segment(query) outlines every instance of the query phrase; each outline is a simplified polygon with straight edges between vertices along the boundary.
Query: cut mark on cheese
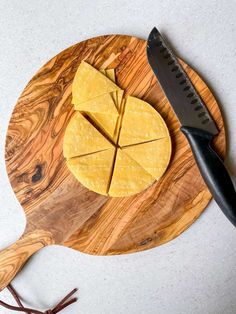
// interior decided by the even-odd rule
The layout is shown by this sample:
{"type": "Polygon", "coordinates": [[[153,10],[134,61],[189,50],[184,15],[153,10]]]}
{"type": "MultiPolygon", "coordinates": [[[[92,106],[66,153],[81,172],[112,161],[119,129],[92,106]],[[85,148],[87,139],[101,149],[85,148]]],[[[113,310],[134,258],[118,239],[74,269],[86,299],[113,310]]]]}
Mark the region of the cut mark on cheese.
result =
{"type": "Polygon", "coordinates": [[[128,95],[125,107],[123,120],[119,140],[119,146],[123,147],[124,146],[137,143],[140,143],[155,139],[170,136],[166,125],[164,121],[158,112],[146,102],[134,97],[128,95]]]}
{"type": "Polygon", "coordinates": [[[118,111],[115,103],[114,102],[110,93],[109,93],[97,97],[82,103],[76,104],[75,106],[75,110],[86,111],[91,112],[95,112],[109,114],[114,114],[118,115],[118,111]]]}
{"type": "Polygon", "coordinates": [[[125,145],[121,147],[120,147],[118,144],[119,148],[123,148],[121,149],[131,147],[144,144],[160,140],[165,139],[167,138],[165,137],[161,137],[163,138],[159,138],[151,140],[145,142],[132,144],[128,145],[125,145]]]}
{"type": "Polygon", "coordinates": [[[103,135],[107,137],[115,144],[115,132],[118,119],[118,115],[107,114],[97,113],[90,113],[86,112],[86,113],[91,120],[93,124],[100,132],[100,129],[103,133],[103,135]]]}
{"type": "Polygon", "coordinates": [[[70,170],[75,177],[86,187],[91,190],[95,192],[103,195],[107,195],[108,186],[110,175],[111,170],[113,162],[115,148],[112,148],[102,152],[96,152],[96,153],[67,160],[67,165],[70,170]]]}
{"type": "Polygon", "coordinates": [[[105,151],[109,149],[112,149],[110,148],[106,148],[108,149],[103,149],[95,152],[87,153],[82,155],[74,156],[68,159],[69,160],[80,157],[84,157],[87,156],[101,152],[105,151]]]}
{"type": "Polygon", "coordinates": [[[142,191],[151,185],[156,179],[152,176],[144,169],[134,160],[128,156],[125,152],[118,148],[117,152],[114,169],[109,190],[108,194],[113,197],[129,196],[138,193],[142,191]]]}
{"type": "Polygon", "coordinates": [[[114,141],[116,145],[115,155],[114,156],[114,160],[111,172],[111,174],[108,187],[108,193],[111,185],[111,182],[113,177],[116,160],[118,149],[118,142],[121,128],[123,116],[125,106],[125,102],[126,100],[127,99],[123,98],[124,92],[123,90],[118,92],[119,94],[119,100],[118,104],[119,106],[120,114],[117,120],[114,137],[114,141]]]}
{"type": "Polygon", "coordinates": [[[70,158],[76,156],[83,155],[89,153],[100,151],[108,148],[112,148],[113,144],[98,131],[80,112],[76,112],[72,117],[66,129],[64,137],[63,148],[63,153],[65,158],[70,158]]]}
{"type": "Polygon", "coordinates": [[[107,194],[109,194],[110,186],[111,186],[111,182],[113,177],[114,171],[116,160],[118,148],[116,146],[115,149],[113,159],[113,161],[111,169],[109,178],[107,188],[107,194]]]}
{"type": "Polygon", "coordinates": [[[119,147],[119,140],[122,126],[124,114],[125,106],[126,102],[126,98],[124,96],[121,101],[120,108],[120,113],[115,133],[115,138],[117,147],[119,147]]]}
{"type": "Polygon", "coordinates": [[[81,112],[81,113],[86,120],[95,128],[93,129],[96,129],[98,133],[100,133],[102,137],[106,139],[107,141],[111,143],[111,145],[114,145],[114,143],[112,139],[113,138],[110,138],[104,129],[105,128],[102,128],[100,124],[95,122],[93,118],[93,113],[81,112]]]}
{"type": "Polygon", "coordinates": [[[168,166],[170,160],[171,154],[171,142],[169,137],[160,139],[139,144],[122,148],[122,150],[139,164],[143,168],[151,175],[158,180],[164,173],[168,166]]]}

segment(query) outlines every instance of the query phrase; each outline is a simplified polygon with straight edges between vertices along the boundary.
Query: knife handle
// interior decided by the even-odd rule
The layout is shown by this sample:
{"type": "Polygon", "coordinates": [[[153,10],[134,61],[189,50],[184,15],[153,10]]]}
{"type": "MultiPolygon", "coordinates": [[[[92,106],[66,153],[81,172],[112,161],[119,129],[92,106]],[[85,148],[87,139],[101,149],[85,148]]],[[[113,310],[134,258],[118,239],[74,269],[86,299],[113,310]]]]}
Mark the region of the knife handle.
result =
{"type": "Polygon", "coordinates": [[[182,126],[181,130],[186,137],[190,145],[197,164],[201,174],[213,197],[225,215],[236,228],[236,192],[232,181],[229,174],[226,169],[223,162],[211,146],[213,135],[206,131],[197,128],[182,126]]]}

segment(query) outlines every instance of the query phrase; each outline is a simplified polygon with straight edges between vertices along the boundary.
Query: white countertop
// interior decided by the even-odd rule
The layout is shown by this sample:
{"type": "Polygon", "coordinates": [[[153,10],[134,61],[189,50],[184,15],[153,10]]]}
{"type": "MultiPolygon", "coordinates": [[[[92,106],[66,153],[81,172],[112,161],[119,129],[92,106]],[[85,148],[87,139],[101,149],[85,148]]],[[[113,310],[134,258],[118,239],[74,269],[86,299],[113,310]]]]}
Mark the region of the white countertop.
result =
{"type": "MultiPolygon", "coordinates": [[[[84,39],[102,34],[115,33],[128,34],[146,38],[151,28],[155,25],[170,39],[179,55],[197,69],[213,90],[223,110],[228,133],[228,163],[231,173],[236,177],[236,76],[235,71],[236,43],[236,4],[235,0],[222,1],[198,0],[189,1],[153,0],[106,0],[83,1],[53,0],[47,1],[10,0],[0,0],[0,108],[1,130],[0,146],[1,158],[0,195],[1,199],[0,218],[0,248],[4,248],[16,240],[24,230],[25,222],[24,214],[11,189],[5,172],[4,159],[4,144],[7,125],[16,100],[30,78],[47,60],[67,47],[84,39]]],[[[39,309],[49,308],[74,287],[79,287],[79,302],[66,309],[61,313],[102,314],[203,314],[231,314],[236,313],[236,231],[223,215],[213,200],[202,216],[185,232],[172,242],[148,251],[129,255],[108,257],[94,257],[72,250],[57,246],[53,246],[43,249],[32,258],[12,283],[29,306],[39,309]]],[[[3,291],[0,295],[1,300],[14,304],[7,291],[3,291]]],[[[13,313],[0,307],[0,314],[13,313]]]]}

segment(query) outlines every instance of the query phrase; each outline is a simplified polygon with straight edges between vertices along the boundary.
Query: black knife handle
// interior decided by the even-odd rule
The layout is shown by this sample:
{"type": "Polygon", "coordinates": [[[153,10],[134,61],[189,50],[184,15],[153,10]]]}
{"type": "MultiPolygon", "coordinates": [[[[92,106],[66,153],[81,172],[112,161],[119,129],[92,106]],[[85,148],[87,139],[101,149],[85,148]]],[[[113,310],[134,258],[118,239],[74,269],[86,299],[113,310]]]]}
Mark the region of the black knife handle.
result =
{"type": "Polygon", "coordinates": [[[206,131],[197,128],[182,126],[181,130],[186,137],[190,145],[200,172],[213,197],[223,212],[230,221],[236,228],[236,192],[233,184],[229,174],[226,169],[221,159],[213,149],[211,146],[211,142],[213,138],[213,135],[206,131]]]}

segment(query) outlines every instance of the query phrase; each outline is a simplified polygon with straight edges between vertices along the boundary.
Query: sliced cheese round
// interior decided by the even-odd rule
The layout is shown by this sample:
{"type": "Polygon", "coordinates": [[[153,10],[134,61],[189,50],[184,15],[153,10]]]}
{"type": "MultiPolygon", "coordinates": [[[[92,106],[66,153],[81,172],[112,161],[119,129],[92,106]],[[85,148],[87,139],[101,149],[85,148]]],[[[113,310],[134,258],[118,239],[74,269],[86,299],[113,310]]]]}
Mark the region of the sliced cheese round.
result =
{"type": "Polygon", "coordinates": [[[67,161],[67,166],[76,178],[87,188],[95,192],[113,197],[121,197],[133,195],[146,189],[163,175],[169,163],[171,154],[171,142],[167,126],[158,112],[148,103],[132,96],[124,97],[124,91],[115,85],[115,70],[97,70],[83,61],[76,74],[72,88],[73,102],[77,111],[73,116],[66,129],[63,146],[63,151],[67,161]]]}

